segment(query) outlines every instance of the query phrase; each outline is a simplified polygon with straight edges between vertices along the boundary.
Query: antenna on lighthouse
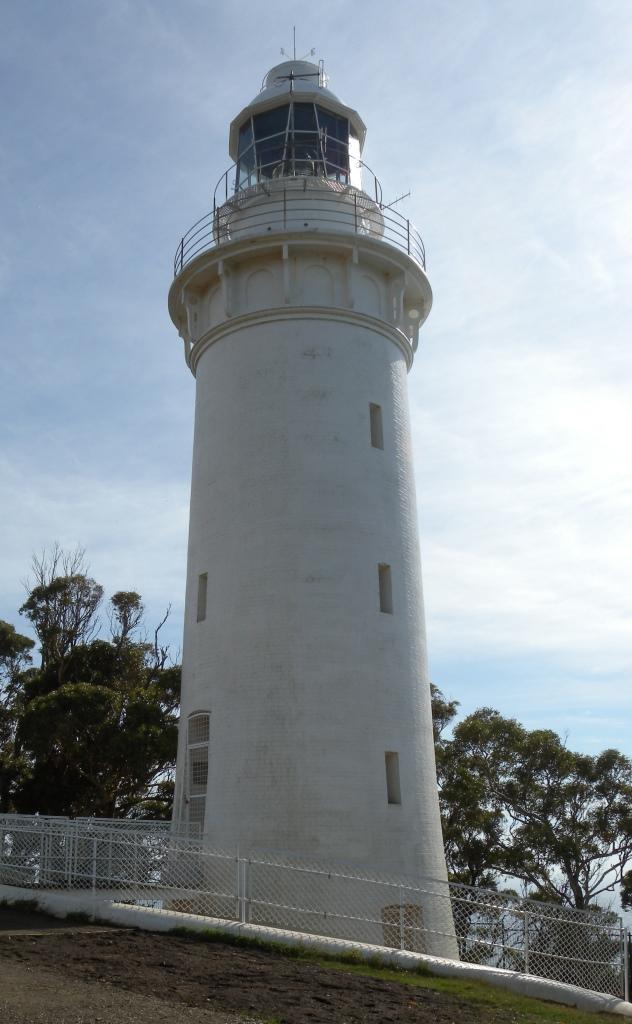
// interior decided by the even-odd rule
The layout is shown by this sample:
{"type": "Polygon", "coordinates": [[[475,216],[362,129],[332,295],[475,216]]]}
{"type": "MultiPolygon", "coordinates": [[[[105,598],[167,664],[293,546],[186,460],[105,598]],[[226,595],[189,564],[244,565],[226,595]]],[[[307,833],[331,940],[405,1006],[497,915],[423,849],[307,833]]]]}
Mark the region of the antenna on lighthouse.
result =
{"type": "Polygon", "coordinates": [[[398,203],[403,200],[411,196],[411,191],[409,190],[408,192],[399,196],[388,204],[381,207],[383,210],[390,209],[398,203]]]}
{"type": "MultiPolygon", "coordinates": [[[[280,52],[281,55],[293,60],[297,60],[296,51],[296,27],[293,25],[293,51],[291,56],[282,46],[280,52]]],[[[316,52],[316,48],[310,48],[305,54],[298,59],[302,61],[307,59],[307,58],[315,56],[316,52]]]]}

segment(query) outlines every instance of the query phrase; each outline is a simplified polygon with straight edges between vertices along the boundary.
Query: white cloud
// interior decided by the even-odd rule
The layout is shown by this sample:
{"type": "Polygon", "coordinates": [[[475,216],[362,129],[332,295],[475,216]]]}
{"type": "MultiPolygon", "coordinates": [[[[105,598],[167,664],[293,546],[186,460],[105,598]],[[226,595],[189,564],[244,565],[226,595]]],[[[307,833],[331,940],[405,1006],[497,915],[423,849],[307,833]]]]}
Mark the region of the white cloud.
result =
{"type": "Polygon", "coordinates": [[[489,349],[477,352],[477,367],[456,363],[451,391],[441,393],[446,405],[417,416],[417,476],[422,509],[422,544],[428,592],[428,611],[435,654],[474,649],[491,653],[546,651],[565,654],[569,665],[623,670],[632,668],[632,618],[630,611],[632,480],[629,440],[632,435],[632,408],[615,384],[591,380],[590,369],[559,353],[508,355],[489,349]]]}
{"type": "Polygon", "coordinates": [[[107,596],[120,589],[135,589],[143,595],[148,611],[148,623],[157,620],[168,603],[172,602],[174,614],[168,628],[171,643],[178,647],[180,641],[188,518],[188,489],[180,483],[158,482],[150,478],[126,479],[112,474],[107,480],[84,473],[77,475],[65,468],[61,471],[36,469],[33,463],[14,463],[3,457],[0,461],[0,477],[3,483],[3,500],[13,515],[5,521],[1,541],[0,560],[3,567],[3,589],[0,615],[25,630],[26,624],[18,620],[17,611],[25,596],[23,582],[28,575],[32,555],[37,554],[57,541],[68,551],[79,545],[85,549],[92,574],[105,588],[107,596]]]}
{"type": "MultiPolygon", "coordinates": [[[[595,704],[595,677],[614,674],[603,690],[611,704],[623,707],[622,689],[632,667],[632,615],[628,590],[632,571],[632,461],[630,457],[632,365],[628,326],[632,308],[632,230],[629,168],[632,163],[632,131],[628,114],[632,93],[628,70],[613,59],[612,68],[602,62],[552,73],[535,66],[532,90],[501,87],[485,100],[489,130],[472,149],[471,135],[453,137],[447,125],[444,151],[424,154],[425,205],[418,204],[433,239],[429,256],[435,303],[410,380],[431,656],[436,664],[446,659],[527,662],[540,658],[555,678],[530,677],[530,695],[544,715],[550,700],[571,709],[595,704]]],[[[513,81],[523,82],[521,67],[513,81]]]]}

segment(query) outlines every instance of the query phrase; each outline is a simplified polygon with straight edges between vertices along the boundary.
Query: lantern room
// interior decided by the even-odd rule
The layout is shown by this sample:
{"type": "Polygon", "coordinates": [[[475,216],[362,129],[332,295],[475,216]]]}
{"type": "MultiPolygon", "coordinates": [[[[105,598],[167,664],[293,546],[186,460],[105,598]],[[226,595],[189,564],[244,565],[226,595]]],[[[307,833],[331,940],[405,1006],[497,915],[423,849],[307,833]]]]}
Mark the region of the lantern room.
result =
{"type": "Polygon", "coordinates": [[[357,112],[345,106],[327,87],[323,67],[306,61],[292,60],[276,66],[266,75],[261,92],[232,122],[230,134],[230,154],[236,163],[235,192],[272,179],[302,176],[322,178],[358,189],[362,189],[361,154],[366,128],[357,112]]]}

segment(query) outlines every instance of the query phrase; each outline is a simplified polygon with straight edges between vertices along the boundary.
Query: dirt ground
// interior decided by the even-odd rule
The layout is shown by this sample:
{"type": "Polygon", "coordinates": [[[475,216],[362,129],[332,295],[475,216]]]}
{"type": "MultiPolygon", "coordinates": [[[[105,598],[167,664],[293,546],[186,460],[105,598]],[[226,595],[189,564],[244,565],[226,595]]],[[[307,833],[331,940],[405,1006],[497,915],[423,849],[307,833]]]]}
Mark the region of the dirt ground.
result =
{"type": "Polygon", "coordinates": [[[258,1023],[272,1020],[284,1024],[475,1024],[511,1019],[444,994],[332,970],[313,963],[280,956],[275,953],[133,930],[69,924],[42,915],[0,907],[0,1021],[4,1024],[132,1024],[203,1022],[210,1024],[258,1023]]]}

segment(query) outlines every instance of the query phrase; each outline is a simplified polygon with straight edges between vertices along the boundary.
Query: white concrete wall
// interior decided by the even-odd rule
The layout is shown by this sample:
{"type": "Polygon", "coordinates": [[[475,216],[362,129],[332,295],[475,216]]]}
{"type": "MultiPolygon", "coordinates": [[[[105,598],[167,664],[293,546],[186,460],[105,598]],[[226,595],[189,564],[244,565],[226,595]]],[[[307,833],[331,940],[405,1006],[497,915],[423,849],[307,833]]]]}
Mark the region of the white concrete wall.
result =
{"type": "MultiPolygon", "coordinates": [[[[415,494],[407,396],[407,369],[413,359],[410,344],[394,323],[405,303],[397,277],[357,258],[348,264],[310,239],[310,247],[285,261],[279,255],[241,254],[221,269],[222,279],[199,288],[187,301],[197,387],[183,673],[182,723],[194,712],[208,711],[211,718],[206,834],[217,847],[281,849],[381,868],[399,876],[445,878],[433,749],[415,494]],[[385,751],[399,752],[402,805],[387,803],[385,751]],[[379,611],[378,563],[391,565],[394,614],[379,611]],[[382,406],[384,450],[370,446],[369,403],[382,406]],[[197,623],[198,576],[208,573],[207,617],[197,623]]],[[[433,952],[456,955],[445,899],[424,906],[425,925],[445,934],[433,952]]],[[[183,798],[184,732],[182,728],[177,801],[183,798]]]]}

